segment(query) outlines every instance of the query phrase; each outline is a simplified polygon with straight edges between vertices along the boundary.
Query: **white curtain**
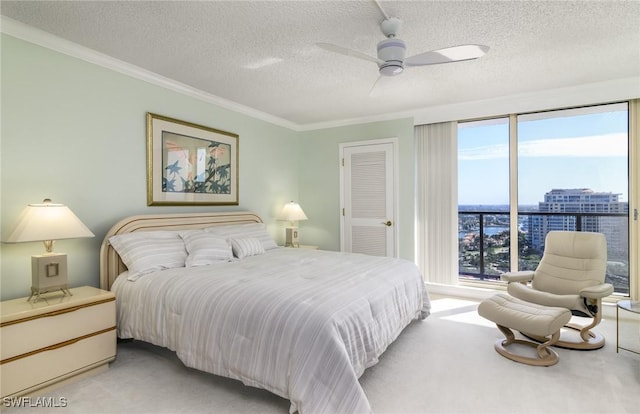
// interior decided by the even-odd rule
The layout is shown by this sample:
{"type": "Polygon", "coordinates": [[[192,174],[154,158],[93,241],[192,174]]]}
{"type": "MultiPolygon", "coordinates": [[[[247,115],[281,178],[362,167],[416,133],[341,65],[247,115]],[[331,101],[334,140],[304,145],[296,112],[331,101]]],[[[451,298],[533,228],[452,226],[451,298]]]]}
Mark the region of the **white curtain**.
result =
{"type": "Polygon", "coordinates": [[[452,122],[415,126],[416,180],[416,250],[415,255],[418,264],[427,282],[452,285],[458,284],[458,244],[457,227],[458,223],[457,192],[457,123],[452,122]]]}
{"type": "Polygon", "coordinates": [[[633,300],[640,301],[640,221],[635,218],[640,205],[640,99],[635,99],[630,101],[629,108],[629,140],[630,144],[629,151],[630,158],[629,169],[629,197],[631,210],[629,259],[630,265],[630,295],[633,300]]]}

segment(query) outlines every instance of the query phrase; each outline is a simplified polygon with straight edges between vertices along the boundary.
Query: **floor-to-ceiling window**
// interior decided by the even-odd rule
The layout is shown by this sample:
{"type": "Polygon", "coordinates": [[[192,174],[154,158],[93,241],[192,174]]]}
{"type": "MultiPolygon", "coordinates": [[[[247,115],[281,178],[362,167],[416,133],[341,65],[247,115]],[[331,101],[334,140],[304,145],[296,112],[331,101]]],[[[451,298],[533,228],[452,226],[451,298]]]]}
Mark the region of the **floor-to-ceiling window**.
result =
{"type": "Polygon", "coordinates": [[[494,280],[503,272],[509,271],[509,117],[458,123],[458,190],[459,272],[462,278],[494,280]]]}
{"type": "Polygon", "coordinates": [[[601,232],[607,236],[609,262],[606,280],[613,284],[617,293],[629,294],[629,253],[628,108],[626,103],[620,103],[525,114],[492,120],[460,122],[458,132],[459,267],[461,279],[497,281],[501,271],[535,269],[544,249],[544,238],[549,230],[572,230],[601,232]]]}

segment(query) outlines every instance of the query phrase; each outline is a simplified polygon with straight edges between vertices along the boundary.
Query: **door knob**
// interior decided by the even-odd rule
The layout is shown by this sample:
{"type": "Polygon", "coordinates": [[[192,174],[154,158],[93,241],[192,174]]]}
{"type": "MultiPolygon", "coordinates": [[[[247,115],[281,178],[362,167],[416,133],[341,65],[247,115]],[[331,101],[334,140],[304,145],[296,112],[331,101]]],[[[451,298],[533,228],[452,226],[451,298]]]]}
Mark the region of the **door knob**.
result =
{"type": "Polygon", "coordinates": [[[388,227],[392,226],[392,222],[389,220],[385,222],[383,222],[384,225],[388,227]]]}

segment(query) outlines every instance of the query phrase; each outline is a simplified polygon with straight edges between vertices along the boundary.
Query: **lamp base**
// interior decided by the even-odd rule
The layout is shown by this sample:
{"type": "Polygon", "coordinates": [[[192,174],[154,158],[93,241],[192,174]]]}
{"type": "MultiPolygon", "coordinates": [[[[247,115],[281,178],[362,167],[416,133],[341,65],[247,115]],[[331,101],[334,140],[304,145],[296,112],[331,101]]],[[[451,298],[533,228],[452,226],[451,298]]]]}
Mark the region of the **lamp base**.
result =
{"type": "Polygon", "coordinates": [[[68,288],[67,271],[67,255],[63,253],[50,253],[42,255],[36,255],[32,256],[32,281],[31,294],[27,301],[30,301],[35,294],[35,303],[39,300],[41,294],[53,291],[60,290],[66,295],[72,295],[68,288]]]}
{"type": "Polygon", "coordinates": [[[286,234],[285,247],[294,247],[298,248],[300,247],[298,229],[297,227],[287,227],[286,230],[286,234]]]}
{"type": "Polygon", "coordinates": [[[33,297],[33,302],[34,304],[40,300],[40,295],[58,290],[62,291],[64,296],[73,296],[69,289],[67,285],[66,285],[57,286],[49,288],[46,290],[39,289],[32,286],[31,289],[31,294],[27,301],[30,302],[33,297]]]}

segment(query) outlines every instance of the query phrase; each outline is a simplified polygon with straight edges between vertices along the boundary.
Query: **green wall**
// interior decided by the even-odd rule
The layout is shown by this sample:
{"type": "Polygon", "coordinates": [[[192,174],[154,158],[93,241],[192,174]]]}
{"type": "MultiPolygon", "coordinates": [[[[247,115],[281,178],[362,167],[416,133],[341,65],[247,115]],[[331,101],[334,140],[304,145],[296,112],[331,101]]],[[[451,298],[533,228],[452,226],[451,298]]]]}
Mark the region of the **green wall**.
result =
{"type": "MultiPolygon", "coordinates": [[[[96,235],[94,239],[60,240],[53,251],[68,253],[70,285],[99,285],[98,265],[100,244],[107,230],[118,220],[131,215],[156,213],[243,210],[254,211],[262,217],[278,242],[283,243],[285,223],[276,219],[285,202],[292,200],[300,202],[310,219],[300,224],[303,243],[318,245],[325,249],[336,250],[340,248],[339,195],[339,143],[393,137],[399,138],[400,180],[400,256],[413,260],[413,121],[406,119],[302,132],[298,132],[238,113],[3,34],[2,39],[2,83],[0,179],[1,231],[3,238],[11,232],[22,209],[29,203],[39,202],[46,197],[68,205],[96,235]],[[146,131],[145,116],[147,111],[235,133],[240,136],[240,205],[213,207],[147,207],[146,202],[146,131]]],[[[40,243],[2,244],[0,248],[0,298],[4,300],[27,295],[30,285],[30,256],[44,252],[40,243]]]]}
{"type": "MultiPolygon", "coordinates": [[[[68,253],[69,281],[72,286],[99,285],[99,249],[104,235],[115,222],[130,215],[151,213],[250,210],[262,216],[274,237],[281,242],[284,236],[284,223],[275,218],[286,201],[298,198],[297,164],[290,161],[298,159],[298,132],[222,108],[119,73],[6,35],[2,35],[2,107],[0,183],[1,197],[2,238],[11,232],[22,209],[29,203],[40,202],[46,197],[68,205],[96,236],[92,239],[64,240],[57,241],[53,251],[68,253]],[[240,206],[190,207],[147,207],[146,202],[146,131],[145,114],[151,112],[239,134],[240,206]]],[[[0,284],[2,300],[26,295],[31,285],[30,255],[44,253],[42,243],[2,244],[0,248],[1,269],[0,284]]]]}
{"type": "MultiPolygon", "coordinates": [[[[99,251],[102,240],[108,229],[119,220],[130,215],[154,213],[249,210],[261,215],[277,242],[283,243],[285,223],[276,219],[286,201],[295,200],[301,203],[310,220],[300,223],[302,242],[333,250],[340,249],[339,195],[339,143],[395,137],[399,139],[400,203],[400,256],[413,260],[414,171],[413,166],[413,120],[405,119],[302,132],[298,132],[191,97],[3,34],[1,40],[1,84],[0,189],[1,234],[3,238],[11,232],[22,209],[29,203],[39,202],[46,197],[68,205],[97,237],[91,239],[59,240],[53,250],[68,253],[70,286],[99,285],[99,251]],[[146,205],[146,131],[145,116],[147,111],[235,133],[240,136],[240,205],[213,207],[150,207],[146,205]]],[[[30,255],[44,253],[41,243],[0,244],[0,300],[28,295],[30,284],[30,255]]]]}
{"type": "Polygon", "coordinates": [[[413,155],[414,139],[412,118],[403,119],[310,131],[302,133],[299,146],[302,161],[299,172],[300,184],[299,191],[300,203],[309,219],[300,223],[301,240],[303,244],[319,245],[322,249],[333,250],[340,250],[340,162],[339,144],[348,142],[381,139],[394,137],[398,138],[399,149],[399,209],[398,213],[399,239],[399,256],[410,260],[414,259],[414,166],[413,155]]]}

